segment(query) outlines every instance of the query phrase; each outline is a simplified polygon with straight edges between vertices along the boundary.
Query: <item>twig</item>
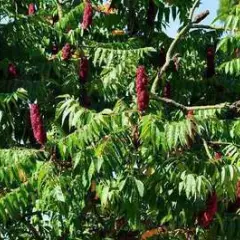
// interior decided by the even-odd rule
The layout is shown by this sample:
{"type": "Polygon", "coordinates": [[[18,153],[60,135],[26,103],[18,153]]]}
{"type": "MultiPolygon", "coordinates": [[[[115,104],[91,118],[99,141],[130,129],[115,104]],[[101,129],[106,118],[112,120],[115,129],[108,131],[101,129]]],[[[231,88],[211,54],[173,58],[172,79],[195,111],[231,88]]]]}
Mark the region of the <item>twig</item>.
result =
{"type": "Polygon", "coordinates": [[[41,240],[42,239],[39,233],[28,221],[24,219],[24,220],[21,221],[26,225],[26,226],[33,234],[35,239],[37,240],[41,240]]]}
{"type": "Polygon", "coordinates": [[[177,102],[173,100],[168,98],[160,97],[154,94],[150,94],[151,98],[157,100],[161,101],[165,103],[173,106],[182,110],[183,111],[187,111],[187,107],[184,105],[177,102]]]}
{"type": "Polygon", "coordinates": [[[240,147],[240,145],[239,144],[231,143],[233,142],[228,142],[214,141],[209,141],[208,143],[211,145],[233,145],[237,147],[240,147]]]}
{"type": "Polygon", "coordinates": [[[171,62],[173,51],[178,42],[187,31],[191,28],[193,15],[195,10],[197,6],[200,2],[200,0],[195,0],[193,6],[190,11],[188,23],[186,25],[177,35],[171,44],[168,50],[166,55],[166,59],[165,63],[162,67],[158,73],[158,77],[155,80],[152,85],[151,91],[152,93],[156,93],[159,83],[164,72],[166,72],[166,71],[169,66],[171,62]]]}
{"type": "Polygon", "coordinates": [[[152,229],[147,231],[142,234],[140,239],[142,240],[146,240],[155,236],[163,234],[173,235],[175,236],[181,234],[183,234],[194,235],[195,231],[195,229],[177,229],[170,231],[165,227],[164,226],[160,226],[160,227],[152,229]]]}
{"type": "Polygon", "coordinates": [[[216,109],[231,108],[229,109],[235,108],[237,101],[231,104],[227,103],[222,103],[214,105],[198,106],[191,106],[189,107],[177,102],[173,100],[168,98],[160,97],[154,94],[150,94],[151,98],[157,100],[158,100],[165,103],[173,106],[180,109],[185,112],[192,110],[205,110],[216,109]]]}
{"type": "Polygon", "coordinates": [[[57,0],[57,9],[59,20],[61,20],[63,16],[62,2],[59,0],[57,0]]]}
{"type": "Polygon", "coordinates": [[[224,31],[227,30],[223,27],[220,27],[208,25],[204,25],[194,24],[190,27],[192,28],[199,29],[206,29],[213,30],[224,31]]]}

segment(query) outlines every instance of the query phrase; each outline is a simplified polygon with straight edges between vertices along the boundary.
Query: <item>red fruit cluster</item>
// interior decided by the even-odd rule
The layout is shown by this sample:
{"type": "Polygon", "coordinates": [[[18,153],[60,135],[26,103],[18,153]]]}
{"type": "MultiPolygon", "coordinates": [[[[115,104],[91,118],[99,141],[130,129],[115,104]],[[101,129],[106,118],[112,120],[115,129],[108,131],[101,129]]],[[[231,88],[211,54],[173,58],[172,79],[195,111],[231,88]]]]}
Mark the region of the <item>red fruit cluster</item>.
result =
{"type": "Polygon", "coordinates": [[[79,72],[79,79],[81,84],[83,84],[87,82],[88,75],[89,63],[87,58],[86,57],[82,57],[80,61],[79,72]]]}
{"type": "Polygon", "coordinates": [[[220,152],[215,152],[215,157],[214,155],[215,159],[216,160],[220,160],[222,157],[222,153],[220,152]]]}
{"type": "Polygon", "coordinates": [[[149,2],[147,14],[147,22],[148,26],[153,27],[154,21],[156,16],[157,10],[157,8],[153,0],[149,0],[149,2]]]}
{"type": "Polygon", "coordinates": [[[201,227],[206,228],[210,227],[209,226],[212,222],[215,215],[217,211],[217,196],[216,192],[213,192],[213,193],[209,195],[207,201],[206,205],[206,209],[199,213],[198,218],[198,223],[201,227]]]}
{"type": "Polygon", "coordinates": [[[167,82],[164,87],[163,92],[163,97],[168,98],[172,97],[171,96],[171,87],[170,82],[167,82]]]}
{"type": "Polygon", "coordinates": [[[17,70],[15,65],[11,63],[8,65],[8,76],[11,78],[16,78],[17,76],[17,70]]]}
{"type": "Polygon", "coordinates": [[[66,44],[65,45],[62,49],[62,56],[63,60],[67,61],[68,60],[70,59],[72,54],[71,51],[71,45],[68,43],[66,44]]]}
{"type": "Polygon", "coordinates": [[[28,7],[28,15],[33,15],[34,14],[36,10],[35,11],[35,7],[34,3],[30,3],[28,7]]]}
{"type": "Polygon", "coordinates": [[[210,77],[214,76],[215,72],[215,49],[212,47],[208,47],[207,50],[207,68],[206,77],[208,78],[212,78],[210,77]]]}
{"type": "Polygon", "coordinates": [[[149,93],[147,87],[148,81],[148,77],[146,73],[145,68],[144,66],[140,66],[137,68],[136,77],[136,83],[137,101],[138,109],[140,112],[144,111],[148,108],[149,102],[149,93]]]}
{"type": "Polygon", "coordinates": [[[30,104],[30,116],[31,124],[35,140],[39,143],[39,144],[44,145],[46,141],[46,133],[43,125],[43,121],[41,116],[40,114],[40,110],[38,104],[30,104]]]}
{"type": "Polygon", "coordinates": [[[87,1],[84,9],[83,18],[82,27],[83,29],[87,29],[92,23],[93,13],[93,9],[91,4],[90,1],[87,1]]]}

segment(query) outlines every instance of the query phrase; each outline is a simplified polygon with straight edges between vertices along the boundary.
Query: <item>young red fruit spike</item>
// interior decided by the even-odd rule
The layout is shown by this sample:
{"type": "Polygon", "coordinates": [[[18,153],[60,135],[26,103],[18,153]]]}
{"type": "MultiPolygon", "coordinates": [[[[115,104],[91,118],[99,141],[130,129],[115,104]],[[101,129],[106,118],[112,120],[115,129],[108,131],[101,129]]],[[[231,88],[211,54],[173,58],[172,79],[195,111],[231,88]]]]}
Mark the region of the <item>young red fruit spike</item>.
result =
{"type": "Polygon", "coordinates": [[[213,47],[208,47],[207,50],[207,69],[206,76],[207,78],[211,78],[215,73],[215,51],[213,47]]]}
{"type": "Polygon", "coordinates": [[[148,108],[149,102],[149,95],[147,87],[148,81],[148,77],[146,73],[145,68],[144,66],[139,66],[137,70],[136,77],[136,83],[137,101],[138,109],[140,112],[144,111],[148,108]]]}
{"type": "Polygon", "coordinates": [[[222,157],[222,153],[220,152],[215,152],[215,160],[220,160],[222,157]]]}
{"type": "Polygon", "coordinates": [[[46,141],[46,133],[43,125],[43,121],[41,116],[40,111],[38,104],[30,104],[30,116],[31,124],[35,140],[39,143],[39,144],[44,145],[46,141]]]}
{"type": "Polygon", "coordinates": [[[212,194],[208,196],[207,202],[206,205],[206,209],[201,212],[200,213],[198,216],[198,224],[203,228],[208,228],[212,222],[215,215],[217,211],[217,196],[216,192],[213,192],[212,194]]]}
{"type": "Polygon", "coordinates": [[[138,105],[138,109],[140,112],[144,111],[148,108],[149,102],[149,94],[147,90],[148,89],[144,90],[143,90],[139,92],[138,93],[137,97],[138,97],[137,101],[138,105]]]}
{"type": "Polygon", "coordinates": [[[83,18],[82,27],[83,29],[87,29],[92,23],[93,13],[93,9],[91,4],[90,1],[87,1],[84,9],[83,18]]]}
{"type": "Polygon", "coordinates": [[[65,45],[62,49],[62,56],[63,60],[67,61],[68,60],[70,59],[72,54],[71,53],[71,47],[69,43],[65,44],[65,45]]]}
{"type": "Polygon", "coordinates": [[[82,57],[80,61],[79,72],[79,79],[81,84],[83,84],[87,82],[88,75],[89,63],[87,58],[86,57],[82,57]]]}
{"type": "Polygon", "coordinates": [[[16,78],[17,76],[17,70],[15,65],[11,63],[8,65],[8,76],[11,78],[16,78]]]}
{"type": "Polygon", "coordinates": [[[33,15],[35,12],[35,7],[34,3],[30,3],[28,7],[28,15],[33,15]]]}

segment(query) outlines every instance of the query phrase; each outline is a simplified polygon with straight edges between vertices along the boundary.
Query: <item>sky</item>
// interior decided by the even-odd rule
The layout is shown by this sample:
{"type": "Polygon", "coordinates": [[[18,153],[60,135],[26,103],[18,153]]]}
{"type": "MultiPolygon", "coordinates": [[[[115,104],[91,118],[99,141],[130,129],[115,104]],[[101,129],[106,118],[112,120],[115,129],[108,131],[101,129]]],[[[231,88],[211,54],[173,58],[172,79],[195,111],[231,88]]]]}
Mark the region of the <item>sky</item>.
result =
{"type": "MultiPolygon", "coordinates": [[[[219,3],[219,0],[201,0],[201,4],[199,8],[195,11],[195,14],[197,14],[205,10],[209,10],[210,11],[210,15],[204,20],[200,23],[203,24],[211,24],[211,23],[215,18],[216,16],[219,3]]],[[[168,35],[172,37],[174,37],[175,36],[180,25],[179,26],[179,21],[174,21],[176,22],[172,22],[167,30],[168,35]]]]}

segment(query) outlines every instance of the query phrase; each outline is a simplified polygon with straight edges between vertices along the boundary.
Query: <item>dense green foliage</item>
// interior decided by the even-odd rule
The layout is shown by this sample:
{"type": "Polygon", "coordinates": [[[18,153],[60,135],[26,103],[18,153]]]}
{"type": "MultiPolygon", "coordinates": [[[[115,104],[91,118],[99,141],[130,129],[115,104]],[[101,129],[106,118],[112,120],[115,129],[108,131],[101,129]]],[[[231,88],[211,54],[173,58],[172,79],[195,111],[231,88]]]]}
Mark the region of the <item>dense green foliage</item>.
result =
{"type": "Polygon", "coordinates": [[[79,0],[36,0],[36,13],[28,15],[28,6],[32,1],[1,1],[0,10],[0,201],[0,239],[150,239],[145,237],[151,235],[153,239],[238,239],[240,235],[239,225],[240,219],[236,209],[230,211],[229,206],[236,201],[236,185],[239,178],[240,136],[239,100],[240,84],[239,80],[240,62],[238,53],[240,24],[238,6],[233,7],[225,22],[225,28],[232,33],[221,39],[223,30],[202,28],[191,22],[198,12],[192,5],[200,1],[186,0],[167,1],[157,0],[153,3],[154,11],[148,11],[149,2],[143,0],[111,1],[112,12],[100,10],[101,1],[92,1],[93,17],[91,26],[84,30],[81,26],[85,3],[79,0]],[[150,96],[150,102],[146,111],[138,112],[135,84],[136,72],[139,65],[144,65],[148,75],[148,91],[152,91],[153,82],[157,83],[150,96]],[[39,105],[47,135],[47,142],[43,147],[34,140],[28,105],[36,100],[39,105]],[[197,217],[206,207],[206,200],[211,192],[217,192],[217,212],[207,229],[203,228],[197,217]],[[180,17],[182,34],[175,41],[166,35],[166,28],[170,18],[180,17]],[[216,73],[210,77],[206,73],[207,47],[216,48],[216,73]],[[79,79],[79,67],[83,54],[88,60],[88,72],[86,84],[79,79]],[[62,49],[67,42],[71,45],[72,57],[66,61],[62,59],[62,49]],[[170,54],[165,70],[161,69],[162,47],[170,54]],[[16,65],[16,75],[9,73],[9,63],[16,65]],[[58,48],[57,54],[51,53],[54,45],[58,48]],[[166,95],[166,83],[170,86],[166,95]]]}

